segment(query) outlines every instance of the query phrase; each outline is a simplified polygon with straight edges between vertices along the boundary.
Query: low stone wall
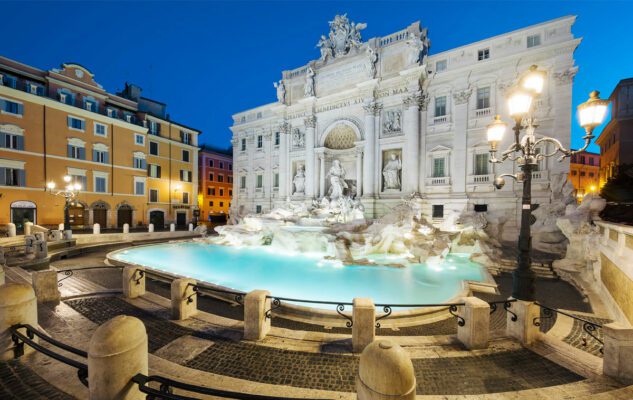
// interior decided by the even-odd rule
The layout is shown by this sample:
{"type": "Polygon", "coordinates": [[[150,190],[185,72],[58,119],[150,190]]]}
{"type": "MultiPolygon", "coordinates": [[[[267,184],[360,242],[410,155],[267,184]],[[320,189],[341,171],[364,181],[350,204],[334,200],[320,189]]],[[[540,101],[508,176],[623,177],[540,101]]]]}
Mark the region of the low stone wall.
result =
{"type": "Polygon", "coordinates": [[[633,226],[598,221],[595,223],[599,226],[601,235],[600,246],[600,258],[594,269],[595,276],[601,286],[602,298],[614,317],[629,324],[633,323],[633,285],[633,226]]]}
{"type": "Polygon", "coordinates": [[[123,241],[142,241],[178,239],[199,237],[203,236],[198,233],[186,231],[176,231],[172,232],[168,231],[162,232],[143,232],[121,233],[80,234],[76,234],[72,237],[76,240],[77,245],[94,244],[123,241]]]}

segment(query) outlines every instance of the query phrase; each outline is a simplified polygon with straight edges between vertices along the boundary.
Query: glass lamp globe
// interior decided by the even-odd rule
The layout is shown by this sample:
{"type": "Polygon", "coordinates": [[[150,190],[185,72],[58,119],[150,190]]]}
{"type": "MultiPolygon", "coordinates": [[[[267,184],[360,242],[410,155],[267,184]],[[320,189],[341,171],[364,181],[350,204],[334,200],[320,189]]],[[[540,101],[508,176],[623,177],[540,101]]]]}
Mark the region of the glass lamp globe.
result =
{"type": "Polygon", "coordinates": [[[520,87],[515,87],[510,93],[508,97],[508,102],[509,112],[510,116],[516,119],[521,118],[526,115],[529,111],[533,100],[532,94],[528,91],[520,87]]]}
{"type": "Polygon", "coordinates": [[[51,190],[55,189],[56,185],[55,182],[51,181],[47,183],[47,187],[50,191],[51,190]]]}
{"type": "Polygon", "coordinates": [[[81,184],[77,183],[76,182],[73,186],[74,190],[78,191],[81,190],[82,187],[81,184]]]}
{"type": "Polygon", "coordinates": [[[491,145],[491,147],[495,148],[497,143],[501,141],[505,132],[507,125],[501,119],[500,115],[496,115],[494,121],[487,126],[487,137],[488,141],[491,145]]]}
{"type": "Polygon", "coordinates": [[[66,174],[63,178],[64,182],[69,183],[71,180],[72,179],[71,176],[67,175],[66,174]]]}
{"type": "Polygon", "coordinates": [[[589,133],[597,126],[602,124],[605,118],[609,103],[609,100],[604,100],[599,98],[599,91],[592,91],[588,100],[578,106],[578,113],[580,125],[589,133]]]}
{"type": "Polygon", "coordinates": [[[536,94],[541,94],[543,90],[545,81],[545,71],[539,71],[536,65],[532,65],[521,81],[521,86],[525,89],[533,92],[536,94]]]}

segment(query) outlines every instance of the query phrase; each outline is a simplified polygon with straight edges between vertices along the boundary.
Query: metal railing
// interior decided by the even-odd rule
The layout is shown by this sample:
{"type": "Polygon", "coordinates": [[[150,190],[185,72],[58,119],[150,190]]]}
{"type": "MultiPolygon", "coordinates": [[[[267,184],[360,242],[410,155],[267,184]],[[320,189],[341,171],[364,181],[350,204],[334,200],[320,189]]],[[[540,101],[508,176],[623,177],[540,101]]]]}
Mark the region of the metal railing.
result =
{"type": "Polygon", "coordinates": [[[199,293],[203,293],[212,294],[216,293],[227,294],[233,296],[233,300],[240,305],[244,305],[244,296],[247,294],[244,292],[222,289],[190,283],[186,286],[192,288],[192,293],[187,296],[187,304],[189,304],[193,301],[193,297],[199,293]]]}
{"type": "Polygon", "coordinates": [[[498,307],[499,304],[503,304],[503,309],[508,313],[512,315],[511,320],[513,322],[517,322],[518,318],[517,314],[510,310],[512,303],[518,301],[515,299],[507,299],[509,300],[504,300],[488,302],[488,303],[490,307],[490,313],[491,315],[495,312],[497,311],[498,307]]]}
{"type": "Polygon", "coordinates": [[[289,298],[272,296],[265,296],[269,299],[271,299],[271,308],[265,312],[265,318],[270,319],[272,318],[272,311],[280,307],[282,301],[297,303],[316,304],[335,305],[337,314],[346,319],[346,327],[351,328],[353,325],[353,321],[352,317],[343,313],[345,310],[345,306],[353,306],[353,303],[349,302],[340,302],[328,301],[310,300],[289,298]]]}
{"type": "MultiPolygon", "coordinates": [[[[535,317],[532,322],[534,326],[540,327],[543,319],[554,317],[554,313],[566,316],[582,324],[582,328],[585,333],[602,345],[599,351],[603,355],[604,343],[596,334],[598,329],[602,328],[601,324],[587,320],[576,315],[565,312],[554,308],[548,307],[537,302],[534,303],[542,309],[542,313],[539,317],[535,317]]],[[[582,337],[582,345],[586,347],[588,344],[586,337],[582,337]]]]}
{"type": "Polygon", "coordinates": [[[10,327],[11,337],[15,345],[14,352],[14,358],[18,358],[24,355],[24,346],[25,344],[42,353],[54,359],[77,369],[77,375],[79,379],[84,386],[88,387],[88,365],[70,358],[63,355],[41,345],[34,341],[35,336],[47,342],[56,347],[84,358],[87,358],[87,352],[78,349],[58,341],[46,335],[27,324],[18,324],[10,327]],[[25,330],[24,334],[19,330],[25,330]]]}
{"type": "Polygon", "coordinates": [[[457,307],[466,305],[464,303],[442,303],[438,304],[374,304],[378,308],[383,308],[383,314],[375,319],[375,325],[376,329],[382,327],[379,321],[389,317],[392,313],[392,308],[419,308],[442,307],[448,307],[448,310],[451,315],[457,318],[459,326],[465,326],[465,319],[457,313],[458,308],[457,307]]]}
{"type": "MultiPolygon", "coordinates": [[[[58,287],[63,287],[63,281],[73,276],[75,271],[81,271],[101,269],[112,269],[110,270],[119,269],[125,268],[121,266],[94,266],[92,267],[87,267],[67,269],[57,271],[58,274],[64,274],[65,276],[58,280],[58,287]]],[[[134,274],[136,277],[136,272],[140,272],[140,277],[135,278],[136,284],[140,284],[140,281],[144,275],[144,271],[137,269],[134,274]]]]}

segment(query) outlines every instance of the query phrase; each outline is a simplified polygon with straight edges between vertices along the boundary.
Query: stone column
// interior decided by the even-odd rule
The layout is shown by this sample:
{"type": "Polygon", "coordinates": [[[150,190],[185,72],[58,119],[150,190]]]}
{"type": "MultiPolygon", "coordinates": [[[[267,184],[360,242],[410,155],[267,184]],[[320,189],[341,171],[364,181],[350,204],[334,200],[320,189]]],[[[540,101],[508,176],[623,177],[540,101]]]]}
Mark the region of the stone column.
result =
{"type": "Polygon", "coordinates": [[[376,122],[376,116],[379,115],[382,106],[374,101],[372,100],[364,105],[365,115],[364,123],[365,127],[365,156],[363,168],[363,196],[368,197],[375,197],[375,165],[376,143],[376,132],[375,128],[376,122]]]}
{"type": "Polygon", "coordinates": [[[490,307],[487,302],[476,297],[467,297],[463,299],[465,306],[461,307],[461,315],[464,319],[464,326],[458,326],[457,333],[458,339],[468,350],[479,349],[485,349],[488,345],[490,320],[490,307]]]}
{"type": "Polygon", "coordinates": [[[89,396],[90,400],[108,400],[112,399],[125,400],[143,400],[147,396],[138,390],[138,385],[130,382],[137,373],[148,375],[148,339],[145,327],[139,319],[130,316],[120,315],[99,326],[90,340],[88,352],[88,366],[89,396]]]}
{"type": "MultiPolygon", "coordinates": [[[[37,303],[35,293],[31,285],[14,283],[10,282],[0,286],[0,360],[5,361],[14,359],[14,351],[15,345],[11,338],[10,327],[17,324],[27,324],[36,327],[38,323],[37,312],[37,303]]],[[[29,346],[24,345],[24,353],[27,354],[34,350],[29,346]]]]}
{"type": "Polygon", "coordinates": [[[418,191],[419,169],[418,170],[419,158],[419,138],[420,134],[419,129],[420,125],[419,116],[419,109],[420,93],[417,92],[404,99],[405,108],[403,126],[405,138],[405,147],[403,150],[403,163],[402,176],[403,180],[402,184],[404,193],[410,193],[418,191]]]}
{"type": "Polygon", "coordinates": [[[266,318],[266,312],[271,309],[271,299],[266,296],[270,296],[270,292],[263,290],[254,290],[246,294],[244,301],[244,339],[257,341],[265,338],[271,327],[271,318],[266,318]]]}
{"type": "Polygon", "coordinates": [[[357,400],[414,400],[416,396],[416,380],[413,366],[410,357],[400,346],[388,340],[378,340],[368,345],[360,356],[358,374],[356,378],[357,400]]]}
{"type": "MultiPolygon", "coordinates": [[[[285,201],[288,196],[288,161],[288,141],[289,125],[287,122],[283,122],[279,127],[280,135],[279,158],[279,196],[281,201],[285,201]]],[[[249,172],[253,175],[253,170],[249,172]]]]}
{"type": "Polygon", "coordinates": [[[325,154],[321,153],[320,155],[319,153],[320,170],[319,177],[319,196],[324,198],[325,194],[325,154]]]}
{"type": "Polygon", "coordinates": [[[315,168],[315,155],[314,151],[315,141],[315,137],[316,117],[313,115],[304,118],[305,129],[306,127],[305,136],[305,196],[312,199],[315,195],[315,182],[314,178],[316,173],[315,168]]]}
{"type": "Polygon", "coordinates": [[[356,184],[357,188],[357,196],[360,197],[362,193],[362,187],[363,189],[362,183],[363,169],[362,171],[363,165],[363,148],[357,146],[356,151],[356,172],[357,180],[356,184]]]}
{"type": "Polygon", "coordinates": [[[143,267],[131,266],[127,266],[123,268],[122,275],[122,285],[123,293],[126,298],[135,298],[141,296],[145,294],[145,270],[143,267]]]}
{"type": "Polygon", "coordinates": [[[32,285],[38,302],[41,303],[52,302],[59,303],[61,298],[57,278],[57,270],[47,270],[32,272],[32,285]]]}
{"type": "Polygon", "coordinates": [[[468,115],[469,109],[468,104],[472,89],[468,89],[453,93],[454,105],[453,118],[454,122],[453,150],[450,156],[450,163],[449,172],[453,193],[465,193],[466,189],[466,160],[467,156],[466,151],[468,115]]]}
{"type": "Polygon", "coordinates": [[[375,307],[372,299],[368,298],[353,298],[353,311],[352,342],[353,352],[358,353],[362,352],[368,344],[375,340],[375,307]]]}
{"type": "Polygon", "coordinates": [[[535,318],[540,317],[540,307],[532,302],[517,300],[516,302],[512,302],[510,309],[516,316],[517,320],[512,322],[513,314],[506,312],[507,318],[506,334],[516,339],[523,345],[531,345],[536,339],[539,332],[539,327],[535,326],[533,322],[535,318]]]}
{"type": "Polygon", "coordinates": [[[603,326],[604,348],[603,374],[627,384],[633,383],[633,328],[625,326],[619,323],[610,323],[603,326]]]}
{"type": "Polygon", "coordinates": [[[192,285],[196,285],[196,281],[192,279],[181,278],[179,279],[175,279],[171,284],[171,300],[172,318],[175,320],[185,320],[197,314],[197,296],[192,285]]]}
{"type": "Polygon", "coordinates": [[[427,94],[423,94],[420,105],[421,115],[420,124],[419,157],[418,170],[419,168],[418,185],[418,190],[421,194],[426,192],[426,179],[427,174],[426,169],[427,165],[426,154],[426,141],[428,109],[429,98],[427,94]]]}

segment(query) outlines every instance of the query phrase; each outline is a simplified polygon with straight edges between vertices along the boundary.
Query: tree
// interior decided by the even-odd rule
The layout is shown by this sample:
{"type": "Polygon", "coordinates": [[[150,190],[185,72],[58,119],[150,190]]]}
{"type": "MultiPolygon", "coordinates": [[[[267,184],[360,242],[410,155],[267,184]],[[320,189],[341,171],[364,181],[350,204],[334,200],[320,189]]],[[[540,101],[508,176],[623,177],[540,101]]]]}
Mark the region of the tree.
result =
{"type": "Polygon", "coordinates": [[[624,164],[618,167],[617,174],[609,179],[602,188],[600,194],[604,198],[609,202],[622,203],[628,203],[633,202],[633,164],[624,164]]]}

